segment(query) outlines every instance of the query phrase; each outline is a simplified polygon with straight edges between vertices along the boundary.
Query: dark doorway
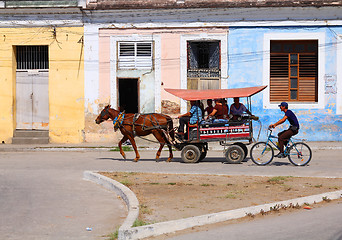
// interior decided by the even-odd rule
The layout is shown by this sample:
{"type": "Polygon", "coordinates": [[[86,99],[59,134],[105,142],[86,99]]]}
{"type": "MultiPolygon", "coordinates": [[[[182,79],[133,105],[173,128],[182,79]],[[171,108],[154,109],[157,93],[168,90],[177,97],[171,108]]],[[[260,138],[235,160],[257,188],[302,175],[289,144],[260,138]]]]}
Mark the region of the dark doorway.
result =
{"type": "Polygon", "coordinates": [[[121,79],[117,80],[119,81],[119,103],[120,109],[121,111],[125,110],[126,113],[138,113],[138,79],[119,78],[121,79]]]}

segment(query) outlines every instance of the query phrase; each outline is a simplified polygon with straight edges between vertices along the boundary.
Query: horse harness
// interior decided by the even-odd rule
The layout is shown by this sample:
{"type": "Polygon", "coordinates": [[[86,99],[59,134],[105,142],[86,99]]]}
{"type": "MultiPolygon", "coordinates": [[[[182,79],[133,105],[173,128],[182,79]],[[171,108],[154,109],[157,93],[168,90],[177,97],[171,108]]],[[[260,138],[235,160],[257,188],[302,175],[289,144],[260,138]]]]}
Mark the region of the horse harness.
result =
{"type": "MultiPolygon", "coordinates": [[[[156,129],[161,129],[163,128],[159,123],[155,116],[152,115],[154,114],[142,114],[136,113],[132,116],[125,119],[127,120],[130,118],[132,118],[132,125],[133,131],[132,129],[133,136],[136,136],[136,129],[135,131],[136,126],[141,126],[142,128],[142,130],[146,131],[156,129]],[[141,124],[137,124],[136,121],[141,117],[143,117],[143,123],[141,124]],[[151,126],[146,126],[148,122],[148,121],[153,125],[151,126]]],[[[123,128],[124,126],[125,125],[130,125],[130,123],[123,123],[125,116],[124,112],[120,112],[117,117],[113,120],[114,128],[115,131],[122,126],[123,128]]]]}
{"type": "Polygon", "coordinates": [[[115,117],[114,121],[113,119],[114,131],[118,131],[116,130],[122,125],[124,118],[125,115],[124,112],[120,112],[117,117],[115,117]]]}

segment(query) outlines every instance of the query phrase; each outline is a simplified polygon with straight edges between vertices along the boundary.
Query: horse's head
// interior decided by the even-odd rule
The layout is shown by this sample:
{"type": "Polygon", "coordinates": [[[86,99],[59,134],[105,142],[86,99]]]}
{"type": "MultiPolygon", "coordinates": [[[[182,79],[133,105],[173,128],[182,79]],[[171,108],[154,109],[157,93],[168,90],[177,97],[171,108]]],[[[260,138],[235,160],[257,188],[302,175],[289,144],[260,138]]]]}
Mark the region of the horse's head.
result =
{"type": "Polygon", "coordinates": [[[98,116],[95,121],[97,125],[98,124],[99,124],[106,120],[108,120],[110,117],[109,108],[110,110],[110,105],[107,105],[101,112],[98,116]]]}

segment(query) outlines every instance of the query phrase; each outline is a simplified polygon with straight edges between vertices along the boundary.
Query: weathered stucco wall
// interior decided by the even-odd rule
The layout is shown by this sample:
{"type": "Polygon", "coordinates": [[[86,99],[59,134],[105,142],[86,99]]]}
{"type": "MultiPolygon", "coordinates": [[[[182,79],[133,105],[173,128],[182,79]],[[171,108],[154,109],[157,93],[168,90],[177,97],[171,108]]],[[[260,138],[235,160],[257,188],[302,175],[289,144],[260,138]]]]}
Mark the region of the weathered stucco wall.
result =
{"type": "MultiPolygon", "coordinates": [[[[226,34],[228,30],[217,28],[192,28],[178,29],[180,28],[150,29],[112,28],[102,28],[96,29],[95,26],[85,24],[85,37],[86,41],[85,45],[86,53],[85,69],[86,73],[85,80],[86,104],[85,108],[86,122],[85,137],[86,141],[112,141],[111,134],[112,130],[112,126],[108,124],[102,124],[96,127],[93,120],[105,105],[111,104],[113,108],[118,108],[118,78],[135,78],[139,79],[139,113],[161,112],[167,114],[179,114],[180,110],[180,99],[164,91],[164,88],[181,88],[181,74],[185,74],[182,78],[186,80],[186,73],[181,73],[181,40],[182,36],[188,36],[198,39],[208,39],[208,35],[213,34],[226,34]],[[153,69],[137,70],[136,69],[122,70],[117,68],[117,41],[154,41],[153,69]],[[94,80],[93,79],[98,79],[98,86],[94,80]],[[96,58],[99,64],[96,67],[96,58]]],[[[183,43],[184,50],[186,51],[186,44],[183,43]]]]}
{"type": "MultiPolygon", "coordinates": [[[[180,100],[165,92],[163,88],[179,88],[186,76],[181,70],[182,51],[181,38],[188,35],[193,36],[197,39],[210,34],[225,35],[228,61],[223,63],[228,70],[226,82],[223,87],[232,88],[261,85],[268,85],[268,79],[264,73],[270,70],[265,67],[265,62],[269,61],[265,48],[265,40],[269,34],[273,35],[298,36],[302,39],[306,37],[319,39],[320,48],[319,61],[319,103],[290,103],[290,107],[297,114],[302,127],[298,137],[314,141],[337,141],[342,140],[341,131],[342,127],[341,114],[341,91],[337,86],[341,86],[341,71],[339,67],[342,59],[341,36],[342,31],[340,27],[313,26],[312,22],[307,21],[308,27],[303,27],[298,23],[286,22],[286,27],[279,27],[282,23],[270,22],[268,27],[251,27],[242,22],[240,27],[236,22],[228,29],[220,29],[200,27],[196,28],[168,28],[132,29],[119,25],[123,28],[115,27],[101,30],[108,38],[103,46],[97,45],[104,53],[98,54],[99,58],[106,58],[98,68],[97,76],[95,72],[96,66],[95,61],[89,61],[89,64],[93,63],[92,68],[86,71],[93,71],[94,76],[98,77],[100,72],[99,82],[104,81],[103,75],[108,83],[100,85],[97,94],[90,96],[91,100],[86,106],[86,113],[92,114],[91,122],[104,105],[110,102],[117,101],[117,93],[108,93],[108,87],[113,92],[113,78],[111,73],[113,56],[108,56],[110,41],[110,36],[126,36],[134,38],[141,36],[152,36],[160,41],[160,48],[156,48],[155,51],[160,51],[160,77],[159,81],[154,74],[142,80],[153,90],[152,84],[160,84],[159,93],[154,85],[154,106],[156,106],[156,94],[160,93],[161,111],[168,114],[173,114],[179,111],[180,100]],[[326,76],[333,76],[337,90],[336,94],[325,92],[326,76]],[[101,98],[104,94],[107,98],[101,98]],[[170,112],[165,109],[172,109],[170,112]]],[[[252,97],[253,112],[260,116],[263,125],[263,129],[261,137],[265,137],[266,126],[279,120],[283,115],[275,104],[270,104],[265,96],[269,92],[269,87],[264,92],[252,97]]],[[[135,71],[116,71],[115,77],[122,77],[139,76],[143,72],[135,71]]],[[[95,26],[89,26],[89,37],[92,41],[92,53],[96,53],[95,26]]],[[[93,136],[88,140],[100,139],[97,134],[98,128],[92,126],[88,136],[93,136]]],[[[108,124],[106,131],[102,126],[100,131],[108,132],[106,139],[111,139],[112,125],[108,124]]],[[[92,80],[91,86],[96,86],[95,81],[90,79],[89,74],[87,84],[92,80]]],[[[276,130],[280,130],[287,127],[286,123],[276,130]]],[[[145,109],[153,109],[153,101],[150,101],[150,108],[145,109]]],[[[230,98],[228,104],[233,103],[230,98]]],[[[258,130],[257,123],[254,128],[258,130]]]]}
{"type": "Polygon", "coordinates": [[[0,67],[1,76],[0,81],[0,112],[2,112],[0,120],[0,140],[8,143],[12,142],[13,132],[16,127],[16,113],[15,109],[16,97],[15,91],[16,83],[16,62],[14,52],[14,46],[19,45],[49,45],[49,132],[50,142],[55,143],[78,143],[83,141],[84,137],[83,131],[84,127],[84,78],[83,55],[83,27],[70,27],[56,28],[56,36],[53,32],[53,28],[49,27],[41,27],[39,28],[1,28],[0,31],[2,38],[1,44],[0,67]]]}
{"type": "MultiPolygon", "coordinates": [[[[319,51],[324,54],[319,60],[319,64],[323,64],[323,68],[324,72],[319,73],[319,89],[323,94],[319,95],[319,100],[322,104],[317,104],[289,103],[289,108],[295,112],[301,125],[301,129],[297,137],[301,138],[305,138],[311,141],[342,141],[342,116],[337,114],[336,105],[338,98],[341,98],[341,92],[331,93],[325,92],[325,76],[329,75],[334,77],[336,85],[338,81],[342,81],[337,76],[337,55],[342,53],[339,52],[337,47],[339,43],[338,36],[342,31],[342,27],[309,27],[305,28],[297,27],[271,27],[269,28],[230,28],[230,32],[228,40],[229,70],[228,88],[260,85],[264,85],[268,80],[264,78],[264,73],[270,70],[264,66],[264,62],[270,59],[265,58],[264,39],[266,34],[282,34],[289,35],[294,34],[312,36],[321,35],[325,42],[319,44],[319,51]]],[[[269,94],[269,87],[262,92],[252,97],[252,102],[253,112],[260,117],[263,127],[261,138],[265,138],[266,129],[269,124],[274,123],[285,115],[276,107],[272,107],[265,103],[265,94],[269,94]]],[[[276,129],[279,131],[287,127],[287,124],[284,124],[276,129]]]]}

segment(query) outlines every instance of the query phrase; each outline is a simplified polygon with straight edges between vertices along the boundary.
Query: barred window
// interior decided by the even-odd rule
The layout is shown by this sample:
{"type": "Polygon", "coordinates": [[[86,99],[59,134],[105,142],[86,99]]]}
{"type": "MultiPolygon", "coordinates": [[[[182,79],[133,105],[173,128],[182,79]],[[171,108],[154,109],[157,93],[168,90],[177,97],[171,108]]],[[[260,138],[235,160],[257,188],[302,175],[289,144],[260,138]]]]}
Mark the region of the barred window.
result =
{"type": "Polygon", "coordinates": [[[48,50],[48,46],[16,46],[16,53],[17,69],[49,69],[49,61],[48,50]]]}

